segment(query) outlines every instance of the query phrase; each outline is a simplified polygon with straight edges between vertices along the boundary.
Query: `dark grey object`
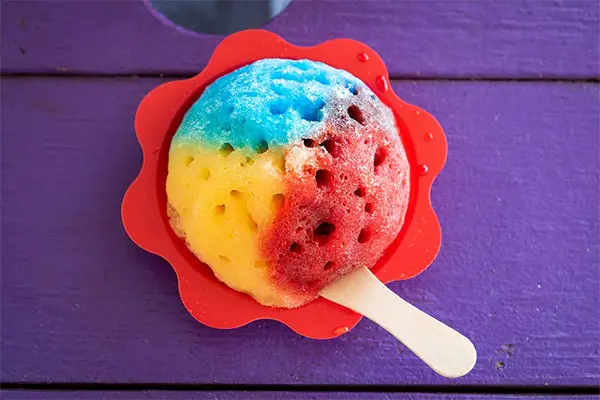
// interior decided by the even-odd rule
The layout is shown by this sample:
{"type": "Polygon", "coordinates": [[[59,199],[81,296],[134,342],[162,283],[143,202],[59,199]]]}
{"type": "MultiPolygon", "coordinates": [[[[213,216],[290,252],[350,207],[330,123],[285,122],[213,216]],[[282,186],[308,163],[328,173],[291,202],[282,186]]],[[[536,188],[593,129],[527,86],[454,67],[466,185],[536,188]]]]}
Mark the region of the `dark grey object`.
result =
{"type": "Polygon", "coordinates": [[[150,0],[150,4],[161,14],[170,21],[182,27],[196,32],[214,34],[229,34],[241,30],[261,27],[285,8],[291,0],[150,0]]]}

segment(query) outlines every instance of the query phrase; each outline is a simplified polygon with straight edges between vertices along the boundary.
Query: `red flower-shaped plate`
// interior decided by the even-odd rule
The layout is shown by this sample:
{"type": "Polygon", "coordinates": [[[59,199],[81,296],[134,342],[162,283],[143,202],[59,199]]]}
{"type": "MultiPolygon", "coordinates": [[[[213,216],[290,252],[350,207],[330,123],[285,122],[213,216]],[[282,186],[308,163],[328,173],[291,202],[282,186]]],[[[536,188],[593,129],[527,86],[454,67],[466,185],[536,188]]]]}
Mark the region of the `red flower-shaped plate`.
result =
{"type": "Polygon", "coordinates": [[[209,267],[200,262],[170,228],[166,211],[166,182],[168,154],[171,140],[185,113],[209,84],[219,77],[260,59],[269,58],[305,59],[322,62],[336,68],[346,70],[366,83],[394,113],[411,166],[410,202],[404,225],[399,235],[372,270],[382,282],[411,278],[423,271],[435,258],[441,243],[440,225],[430,203],[430,192],[433,181],[442,168],[447,154],[447,145],[443,131],[435,119],[424,111],[399,99],[393,92],[385,65],[377,54],[369,47],[359,42],[347,39],[332,40],[313,47],[300,47],[292,45],[273,33],[261,30],[248,30],[228,36],[218,45],[205,69],[193,78],[163,84],[151,91],[142,101],[136,114],[135,125],[138,140],[143,150],[143,164],[140,172],[125,194],[122,206],[122,220],[127,233],[137,245],[164,258],[173,266],[178,278],[180,296],[187,310],[200,322],[211,327],[225,329],[238,327],[259,319],[273,319],[282,322],[298,333],[311,338],[325,339],[341,335],[356,325],[362,316],[350,310],[321,298],[297,309],[279,309],[262,306],[249,296],[231,289],[216,279],[209,267]]]}

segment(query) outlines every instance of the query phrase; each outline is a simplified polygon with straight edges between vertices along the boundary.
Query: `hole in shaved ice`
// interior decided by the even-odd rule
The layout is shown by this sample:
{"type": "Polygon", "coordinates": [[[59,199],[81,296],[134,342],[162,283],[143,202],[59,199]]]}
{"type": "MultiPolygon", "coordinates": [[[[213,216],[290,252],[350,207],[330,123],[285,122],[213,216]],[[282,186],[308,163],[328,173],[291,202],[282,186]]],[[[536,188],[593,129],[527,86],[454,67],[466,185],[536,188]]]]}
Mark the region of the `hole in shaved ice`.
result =
{"type": "Polygon", "coordinates": [[[354,191],[354,193],[357,197],[361,197],[361,198],[365,196],[366,192],[364,188],[362,187],[360,187],[354,191]]]}
{"type": "Polygon", "coordinates": [[[321,169],[316,172],[315,177],[317,183],[317,187],[323,187],[331,185],[332,181],[332,175],[330,171],[323,169],[321,169]]]}
{"type": "Polygon", "coordinates": [[[320,122],[323,118],[323,114],[322,109],[325,105],[325,102],[321,99],[316,100],[318,101],[312,102],[306,102],[304,101],[298,105],[297,111],[298,111],[302,119],[311,122],[320,122]]]}
{"type": "Polygon", "coordinates": [[[332,235],[335,230],[335,225],[326,221],[319,224],[313,231],[313,237],[316,242],[321,246],[326,245],[330,240],[332,235]]]}
{"type": "Polygon", "coordinates": [[[289,108],[290,104],[286,99],[280,98],[282,99],[277,99],[272,102],[269,106],[269,110],[271,114],[276,115],[282,114],[286,112],[289,108]]]}
{"type": "Polygon", "coordinates": [[[258,224],[257,223],[251,215],[248,215],[248,226],[252,232],[256,232],[258,228],[258,224]]]}
{"type": "Polygon", "coordinates": [[[331,139],[326,140],[320,144],[333,158],[338,157],[340,154],[340,146],[335,141],[331,139]]]}
{"type": "Polygon", "coordinates": [[[323,112],[319,109],[307,108],[305,109],[301,109],[301,118],[307,121],[312,122],[317,122],[321,121],[323,117],[323,112]]]}
{"type": "Polygon", "coordinates": [[[294,63],[294,65],[295,67],[301,70],[305,71],[309,70],[310,67],[307,62],[301,61],[294,63]]]}
{"type": "Polygon", "coordinates": [[[303,143],[305,147],[307,147],[311,148],[315,146],[315,141],[311,139],[303,139],[303,143]]]}
{"type": "Polygon", "coordinates": [[[370,229],[368,228],[363,228],[360,232],[358,238],[358,242],[362,244],[363,244],[367,242],[371,239],[372,234],[370,229]]]}
{"type": "Polygon", "coordinates": [[[290,246],[290,251],[297,254],[301,254],[303,249],[302,245],[296,242],[293,242],[290,246]]]}
{"type": "Polygon", "coordinates": [[[285,156],[282,154],[277,154],[274,158],[273,160],[273,164],[278,171],[282,173],[285,173],[286,167],[286,163],[285,156]]]}
{"type": "Polygon", "coordinates": [[[315,78],[316,81],[324,85],[329,85],[330,83],[330,82],[325,75],[318,74],[315,78]]]}
{"type": "Polygon", "coordinates": [[[285,201],[285,197],[284,194],[280,194],[282,193],[273,195],[271,203],[274,210],[277,211],[282,208],[285,201]]]}
{"type": "Polygon", "coordinates": [[[226,158],[227,157],[231,154],[234,150],[233,146],[229,143],[225,143],[220,149],[219,151],[222,156],[226,158]]]}
{"type": "Polygon", "coordinates": [[[272,84],[272,88],[275,93],[279,95],[284,95],[290,91],[283,85],[279,84],[272,84]]]}
{"type": "Polygon", "coordinates": [[[211,174],[210,170],[207,168],[205,167],[201,169],[200,176],[203,180],[207,180],[210,178],[211,174]]]}
{"type": "Polygon", "coordinates": [[[254,160],[251,157],[247,156],[246,156],[243,161],[240,162],[240,166],[243,167],[250,166],[254,164],[254,160]]]}
{"type": "Polygon", "coordinates": [[[387,156],[387,149],[384,147],[378,147],[375,153],[374,158],[374,164],[375,170],[386,160],[387,156]]]}
{"type": "Polygon", "coordinates": [[[359,107],[355,105],[351,105],[348,109],[347,111],[349,116],[357,122],[362,125],[365,125],[365,119],[363,114],[359,107]]]}
{"type": "Polygon", "coordinates": [[[301,72],[292,70],[277,70],[272,73],[272,79],[280,79],[289,81],[302,82],[306,80],[306,78],[301,72]]]}
{"type": "Polygon", "coordinates": [[[226,207],[224,204],[219,205],[215,206],[214,211],[216,215],[223,215],[225,213],[226,207]]]}
{"type": "Polygon", "coordinates": [[[350,92],[353,95],[358,95],[358,90],[355,84],[351,82],[346,82],[346,87],[350,92]]]}
{"type": "Polygon", "coordinates": [[[265,140],[261,140],[255,147],[255,151],[257,154],[261,154],[267,151],[269,147],[267,141],[265,140]]]}

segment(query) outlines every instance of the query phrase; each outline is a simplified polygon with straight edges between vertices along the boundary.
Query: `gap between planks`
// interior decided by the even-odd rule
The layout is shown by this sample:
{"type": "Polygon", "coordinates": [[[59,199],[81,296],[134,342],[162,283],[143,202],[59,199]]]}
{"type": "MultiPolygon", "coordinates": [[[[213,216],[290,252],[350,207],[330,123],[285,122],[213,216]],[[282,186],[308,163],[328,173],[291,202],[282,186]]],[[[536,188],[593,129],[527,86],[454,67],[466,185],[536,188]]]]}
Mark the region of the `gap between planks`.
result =
{"type": "Polygon", "coordinates": [[[76,391],[145,391],[149,390],[170,391],[244,391],[267,392],[335,392],[370,393],[433,393],[464,394],[499,394],[522,395],[595,395],[600,394],[600,386],[519,386],[512,385],[504,386],[482,385],[371,385],[362,384],[356,385],[318,385],[238,384],[184,384],[162,383],[55,383],[30,382],[14,383],[0,383],[0,389],[9,390],[76,391]]]}
{"type": "MultiPolygon", "coordinates": [[[[600,83],[600,76],[578,77],[539,77],[535,76],[513,77],[487,76],[475,76],[471,77],[455,76],[432,76],[410,75],[394,75],[389,77],[391,81],[444,81],[467,82],[530,82],[553,83],[600,83]]],[[[6,72],[0,73],[0,77],[5,78],[93,78],[97,79],[116,78],[160,78],[183,79],[192,77],[194,75],[174,73],[126,73],[118,74],[86,73],[72,72],[68,70],[60,70],[62,71],[40,72],[6,72]]]]}

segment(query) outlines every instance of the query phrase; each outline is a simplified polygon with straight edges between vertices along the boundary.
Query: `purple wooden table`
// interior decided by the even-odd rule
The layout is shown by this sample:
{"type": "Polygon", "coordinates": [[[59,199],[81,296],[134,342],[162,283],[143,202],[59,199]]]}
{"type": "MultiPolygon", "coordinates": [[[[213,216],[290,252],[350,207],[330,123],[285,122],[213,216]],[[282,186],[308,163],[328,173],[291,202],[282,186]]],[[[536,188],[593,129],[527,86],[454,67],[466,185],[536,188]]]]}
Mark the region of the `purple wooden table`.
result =
{"type": "Polygon", "coordinates": [[[289,8],[266,27],[297,44],[313,44],[334,37],[352,37],[371,45],[386,61],[399,96],[432,112],[446,129],[449,145],[449,162],[434,186],[433,201],[444,230],[440,256],[426,272],[412,280],[389,285],[406,299],[466,334],[477,346],[479,357],[475,370],[459,381],[440,378],[375,324],[364,319],[353,331],[336,340],[320,341],[303,338],[276,322],[262,321],[231,331],[218,331],[196,323],[181,305],[173,272],[166,262],[137,248],[126,236],[120,222],[120,203],[124,192],[140,167],[141,155],[133,133],[133,115],[140,99],[159,83],[199,72],[220,38],[182,33],[154,18],[142,1],[92,2],[2,2],[1,7],[1,195],[0,368],[3,398],[73,398],[342,399],[475,399],[486,393],[499,400],[512,393],[524,395],[582,394],[585,399],[596,393],[600,378],[600,314],[599,127],[600,14],[598,1],[471,2],[467,1],[375,2],[293,1],[289,8]]]}

